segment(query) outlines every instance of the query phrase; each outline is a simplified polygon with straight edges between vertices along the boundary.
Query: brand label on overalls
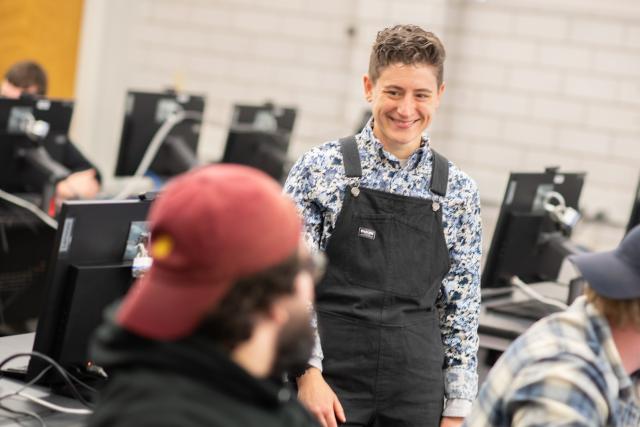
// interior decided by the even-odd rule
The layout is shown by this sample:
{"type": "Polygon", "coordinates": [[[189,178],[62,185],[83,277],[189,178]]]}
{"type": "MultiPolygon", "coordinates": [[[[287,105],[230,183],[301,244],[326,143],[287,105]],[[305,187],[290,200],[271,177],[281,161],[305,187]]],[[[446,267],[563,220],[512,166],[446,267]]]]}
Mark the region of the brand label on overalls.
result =
{"type": "Polygon", "coordinates": [[[374,230],[363,227],[359,227],[358,232],[359,237],[368,238],[366,239],[374,240],[376,236],[376,231],[374,230]]]}

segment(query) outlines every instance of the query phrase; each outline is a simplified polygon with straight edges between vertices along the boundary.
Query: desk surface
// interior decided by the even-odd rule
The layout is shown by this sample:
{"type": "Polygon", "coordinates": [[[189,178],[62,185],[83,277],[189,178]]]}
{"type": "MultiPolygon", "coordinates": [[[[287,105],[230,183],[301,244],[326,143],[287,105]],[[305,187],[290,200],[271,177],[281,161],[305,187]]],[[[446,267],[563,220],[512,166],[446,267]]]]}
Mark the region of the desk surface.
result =
{"type": "MultiPolygon", "coordinates": [[[[87,416],[79,415],[65,414],[53,411],[16,396],[4,399],[1,403],[14,410],[35,412],[45,421],[46,425],[51,427],[64,426],[68,427],[83,426],[87,416]]],[[[34,333],[3,337],[0,337],[0,361],[13,354],[32,351],[34,333]]],[[[68,398],[51,394],[48,389],[38,386],[31,386],[26,392],[33,396],[43,399],[56,405],[78,409],[84,408],[78,401],[68,398]]],[[[0,426],[41,426],[37,420],[29,416],[12,414],[0,408],[0,426]]],[[[0,378],[0,397],[16,392],[24,386],[24,382],[5,378],[0,378]]],[[[13,360],[8,366],[17,368],[28,365],[28,357],[13,360]]]]}
{"type": "MultiPolygon", "coordinates": [[[[480,347],[493,350],[504,351],[517,337],[528,329],[535,322],[529,319],[497,313],[487,310],[486,302],[482,301],[481,307],[479,324],[479,333],[480,347]]],[[[545,282],[530,285],[536,292],[563,302],[567,301],[568,286],[552,282],[545,282]]],[[[523,292],[514,288],[513,294],[503,297],[490,299],[491,303],[514,301],[529,299],[523,292]]]]}

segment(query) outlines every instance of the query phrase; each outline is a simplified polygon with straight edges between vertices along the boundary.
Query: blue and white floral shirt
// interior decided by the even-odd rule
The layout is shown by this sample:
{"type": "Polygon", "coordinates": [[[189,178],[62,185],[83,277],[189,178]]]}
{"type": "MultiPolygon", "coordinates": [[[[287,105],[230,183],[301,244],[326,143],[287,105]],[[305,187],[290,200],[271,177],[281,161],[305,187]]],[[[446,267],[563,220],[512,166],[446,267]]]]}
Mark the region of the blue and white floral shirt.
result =
{"type": "MultiPolygon", "coordinates": [[[[361,186],[373,189],[406,196],[434,199],[442,205],[444,231],[449,253],[451,268],[443,281],[437,301],[443,342],[445,349],[445,395],[447,399],[443,416],[467,416],[477,392],[477,375],[478,323],[480,304],[480,272],[481,238],[480,202],[477,186],[471,178],[450,162],[447,193],[445,198],[431,193],[430,188],[433,155],[429,147],[429,139],[425,134],[420,148],[413,153],[403,167],[395,156],[385,151],[381,143],[374,135],[371,120],[356,137],[362,168],[361,186]]],[[[345,175],[339,141],[332,141],[316,147],[302,156],[292,168],[285,184],[284,191],[293,197],[304,219],[306,239],[312,249],[325,250],[341,210],[348,179],[345,175]]],[[[321,369],[322,357],[321,345],[318,337],[311,364],[321,369]]]]}

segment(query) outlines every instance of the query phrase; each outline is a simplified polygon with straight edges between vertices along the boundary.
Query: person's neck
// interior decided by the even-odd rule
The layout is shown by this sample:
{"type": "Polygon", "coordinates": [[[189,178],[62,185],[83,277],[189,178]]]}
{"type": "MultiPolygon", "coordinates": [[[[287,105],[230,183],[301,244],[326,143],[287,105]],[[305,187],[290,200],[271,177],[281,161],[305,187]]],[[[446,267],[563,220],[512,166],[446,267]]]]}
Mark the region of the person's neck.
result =
{"type": "Polygon", "coordinates": [[[630,374],[640,369],[640,331],[630,326],[619,327],[611,326],[612,337],[617,349],[626,372],[630,374]]]}
{"type": "Polygon", "coordinates": [[[379,135],[377,135],[374,127],[374,134],[381,143],[385,151],[393,155],[398,159],[403,160],[408,159],[420,146],[422,141],[419,138],[417,141],[407,144],[399,144],[387,141],[379,135]]]}
{"type": "Polygon", "coordinates": [[[249,339],[236,347],[231,352],[231,359],[252,375],[259,378],[264,378],[268,377],[271,371],[275,354],[275,345],[277,337],[277,333],[271,325],[262,325],[258,323],[249,339]]]}

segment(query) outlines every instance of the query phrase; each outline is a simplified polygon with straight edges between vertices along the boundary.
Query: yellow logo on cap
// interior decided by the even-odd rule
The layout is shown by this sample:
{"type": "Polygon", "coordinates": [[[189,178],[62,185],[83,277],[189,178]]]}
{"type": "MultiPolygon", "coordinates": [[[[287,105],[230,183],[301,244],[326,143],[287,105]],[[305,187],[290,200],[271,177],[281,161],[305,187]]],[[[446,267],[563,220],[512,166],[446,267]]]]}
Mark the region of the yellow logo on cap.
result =
{"type": "Polygon", "coordinates": [[[151,253],[154,258],[159,259],[163,259],[167,257],[171,252],[173,248],[173,241],[171,237],[167,235],[159,235],[154,241],[151,248],[151,253]]]}

